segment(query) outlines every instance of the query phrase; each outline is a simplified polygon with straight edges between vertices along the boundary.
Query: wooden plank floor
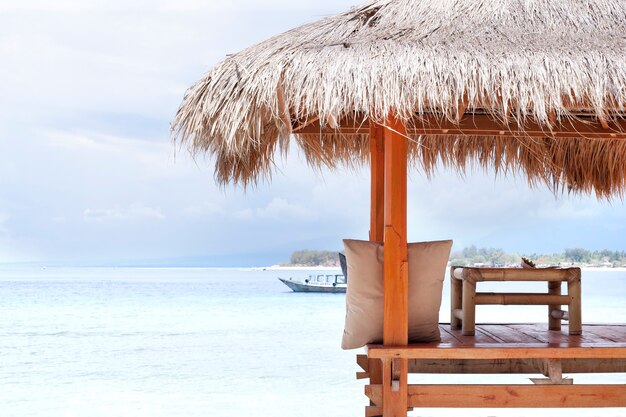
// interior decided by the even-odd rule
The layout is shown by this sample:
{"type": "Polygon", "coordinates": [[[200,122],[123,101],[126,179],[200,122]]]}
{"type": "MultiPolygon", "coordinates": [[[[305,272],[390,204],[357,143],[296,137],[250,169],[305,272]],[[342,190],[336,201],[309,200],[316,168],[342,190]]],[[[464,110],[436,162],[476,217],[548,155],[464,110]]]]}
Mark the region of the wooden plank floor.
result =
{"type": "Polygon", "coordinates": [[[463,336],[460,329],[451,329],[449,324],[440,324],[442,338],[441,342],[434,343],[412,344],[408,346],[390,346],[368,345],[368,357],[373,358],[453,359],[496,359],[599,358],[619,358],[626,359],[626,325],[584,325],[582,335],[569,335],[566,324],[561,331],[548,330],[547,324],[486,324],[476,325],[476,336],[463,336]]]}
{"type": "MultiPolygon", "coordinates": [[[[589,346],[615,347],[624,351],[626,340],[626,325],[586,325],[582,336],[570,336],[566,328],[560,331],[549,331],[546,324],[531,324],[479,325],[476,336],[462,336],[460,330],[451,331],[449,324],[441,324],[442,344],[469,346],[488,346],[499,345],[504,347],[509,346],[563,346],[566,350],[568,345],[579,346],[583,343],[589,346]]],[[[517,358],[517,359],[413,359],[409,362],[409,373],[468,373],[491,374],[531,374],[544,373],[546,369],[544,362],[534,359],[517,358]]],[[[626,372],[626,358],[614,354],[607,358],[564,358],[561,363],[563,372],[572,374],[579,373],[605,373],[626,372]]]]}
{"type": "Polygon", "coordinates": [[[595,345],[602,346],[613,345],[626,347],[626,325],[583,325],[583,335],[569,335],[567,325],[564,325],[561,331],[548,330],[548,324],[476,324],[476,336],[463,336],[460,329],[451,329],[448,323],[439,325],[442,339],[441,343],[459,346],[474,346],[478,344],[524,344],[557,345],[564,347],[591,346],[595,345]]]}

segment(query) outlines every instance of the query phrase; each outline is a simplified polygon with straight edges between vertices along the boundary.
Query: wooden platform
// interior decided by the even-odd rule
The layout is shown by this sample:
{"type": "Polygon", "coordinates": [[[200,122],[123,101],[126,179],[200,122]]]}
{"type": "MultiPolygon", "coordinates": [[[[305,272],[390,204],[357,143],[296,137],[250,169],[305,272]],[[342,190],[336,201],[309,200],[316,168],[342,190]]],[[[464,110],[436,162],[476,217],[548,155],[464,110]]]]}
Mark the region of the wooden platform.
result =
{"type": "Polygon", "coordinates": [[[476,336],[463,336],[460,329],[451,329],[449,324],[440,324],[442,341],[437,343],[417,344],[401,347],[371,345],[367,346],[368,358],[402,358],[417,359],[421,358],[434,359],[478,359],[483,358],[496,359],[519,358],[626,358],[626,325],[584,325],[582,335],[569,335],[566,325],[559,331],[548,330],[547,324],[488,324],[476,325],[476,336]]]}
{"type": "MultiPolygon", "coordinates": [[[[561,331],[548,330],[548,324],[498,324],[476,325],[476,336],[463,336],[460,329],[451,329],[449,324],[440,324],[442,342],[404,346],[368,345],[366,355],[357,355],[357,361],[364,371],[357,374],[357,378],[369,378],[368,370],[374,361],[381,360],[383,369],[391,368],[394,361],[407,358],[409,373],[494,374],[542,374],[548,377],[531,379],[535,383],[498,385],[472,384],[440,385],[407,385],[407,407],[459,407],[463,408],[484,407],[506,408],[521,407],[626,407],[626,384],[574,384],[572,379],[562,377],[563,373],[569,374],[626,372],[626,325],[584,325],[582,335],[569,335],[566,325],[561,331]]],[[[382,415],[383,384],[373,383],[365,386],[365,392],[372,404],[366,408],[366,416],[382,415]]]]}

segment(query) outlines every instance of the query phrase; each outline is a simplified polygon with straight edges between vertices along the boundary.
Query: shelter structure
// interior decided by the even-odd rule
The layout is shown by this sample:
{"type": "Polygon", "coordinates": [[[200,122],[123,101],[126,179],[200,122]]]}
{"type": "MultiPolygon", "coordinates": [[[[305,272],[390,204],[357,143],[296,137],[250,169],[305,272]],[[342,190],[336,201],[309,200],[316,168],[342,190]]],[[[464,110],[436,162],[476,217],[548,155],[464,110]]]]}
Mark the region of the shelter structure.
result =
{"type": "MultiPolygon", "coordinates": [[[[516,372],[535,359],[543,362],[551,379],[557,382],[564,360],[576,360],[583,370],[620,370],[626,359],[625,327],[601,327],[588,331],[598,337],[553,334],[531,344],[504,335],[511,329],[493,330],[487,341],[479,325],[474,339],[441,330],[452,339],[431,345],[407,345],[407,169],[412,165],[431,176],[440,164],[464,172],[475,166],[493,169],[496,174],[523,173],[532,186],[546,186],[555,192],[591,193],[600,198],[622,197],[626,186],[626,2],[619,0],[378,0],[287,32],[226,58],[188,90],[172,125],[174,137],[197,154],[206,154],[214,161],[217,181],[251,185],[270,176],[275,158],[289,147],[292,136],[312,166],[371,165],[371,205],[370,240],[384,242],[384,346],[371,346],[359,360],[371,382],[365,389],[372,402],[365,415],[405,416],[408,408],[426,406],[528,407],[533,406],[626,406],[626,386],[556,385],[516,386],[409,386],[408,371],[422,371],[435,361],[449,371],[472,368],[516,372]]],[[[525,334],[535,333],[535,342],[542,338],[532,327],[525,334]]]]}

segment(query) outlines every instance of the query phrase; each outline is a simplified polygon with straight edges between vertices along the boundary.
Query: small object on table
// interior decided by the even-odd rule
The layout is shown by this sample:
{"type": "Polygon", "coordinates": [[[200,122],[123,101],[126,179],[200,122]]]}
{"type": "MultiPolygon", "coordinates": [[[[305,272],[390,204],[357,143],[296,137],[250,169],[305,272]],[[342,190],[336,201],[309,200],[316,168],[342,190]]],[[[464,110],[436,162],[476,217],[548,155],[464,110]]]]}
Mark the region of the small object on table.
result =
{"type": "Polygon", "coordinates": [[[536,264],[531,260],[525,257],[521,257],[522,260],[521,265],[522,268],[536,268],[536,264]]]}

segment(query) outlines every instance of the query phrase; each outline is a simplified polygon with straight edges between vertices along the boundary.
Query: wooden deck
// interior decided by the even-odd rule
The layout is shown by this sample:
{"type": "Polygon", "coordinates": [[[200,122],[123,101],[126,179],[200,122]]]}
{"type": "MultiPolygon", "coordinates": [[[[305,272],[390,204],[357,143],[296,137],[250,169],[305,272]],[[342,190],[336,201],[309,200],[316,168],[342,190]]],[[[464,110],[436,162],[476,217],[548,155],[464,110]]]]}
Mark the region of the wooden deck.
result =
{"type": "Polygon", "coordinates": [[[582,335],[568,335],[567,325],[560,331],[550,331],[545,324],[500,324],[476,325],[476,336],[462,336],[460,329],[451,329],[448,324],[440,324],[442,341],[437,343],[417,344],[402,347],[371,345],[367,347],[369,358],[449,359],[478,359],[485,358],[492,359],[527,358],[626,358],[626,325],[584,325],[582,335]]]}
{"type": "MultiPolygon", "coordinates": [[[[408,385],[407,402],[408,407],[497,407],[626,407],[626,384],[592,384],[574,385],[572,379],[563,378],[563,374],[626,372],[626,325],[584,325],[582,335],[569,335],[566,325],[561,331],[548,330],[548,324],[488,324],[476,325],[476,336],[463,336],[460,329],[451,329],[449,324],[440,324],[442,342],[404,346],[368,345],[366,355],[357,355],[357,361],[364,371],[357,374],[357,378],[369,378],[368,367],[375,360],[381,360],[383,368],[390,367],[394,360],[407,359],[409,373],[493,374],[542,374],[548,377],[531,379],[534,384],[498,385],[471,384],[445,385],[408,385]]],[[[377,382],[365,386],[365,392],[372,404],[366,408],[366,415],[374,416],[381,415],[383,386],[377,382]]]]}

